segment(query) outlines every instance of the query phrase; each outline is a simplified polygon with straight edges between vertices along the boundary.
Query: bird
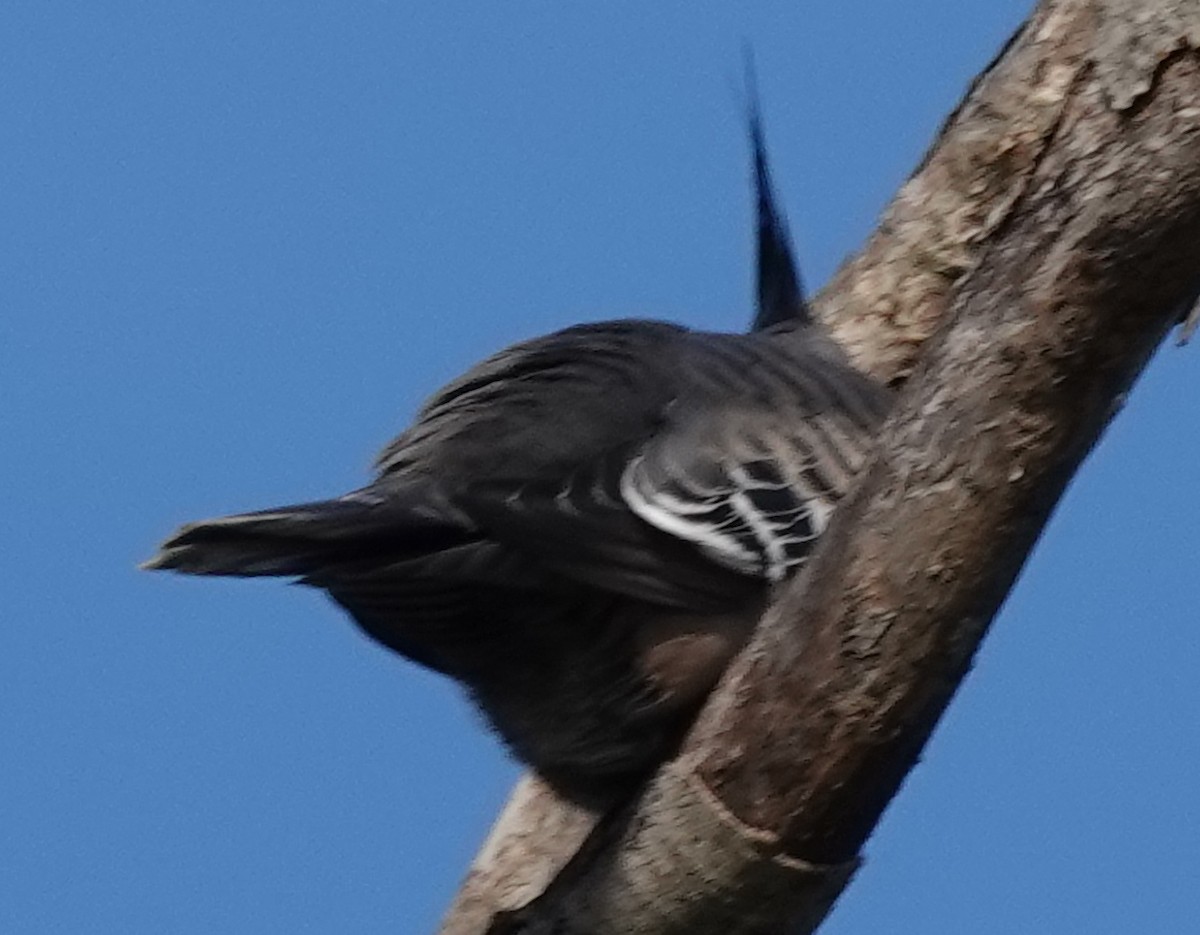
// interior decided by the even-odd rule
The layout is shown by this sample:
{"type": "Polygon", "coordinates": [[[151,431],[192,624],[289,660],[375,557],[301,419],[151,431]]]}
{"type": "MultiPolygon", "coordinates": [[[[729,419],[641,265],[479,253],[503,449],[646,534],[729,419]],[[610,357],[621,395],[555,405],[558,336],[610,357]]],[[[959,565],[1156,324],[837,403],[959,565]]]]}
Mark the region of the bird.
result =
{"type": "Polygon", "coordinates": [[[757,96],[746,112],[757,226],[756,311],[747,333],[704,332],[662,321],[627,319],[578,325],[501,350],[431,396],[408,429],[383,449],[368,485],[335,498],[190,523],[179,528],[143,567],[196,575],[285,577],[326,592],[369,637],[403,657],[458,681],[511,752],[565,797],[584,803],[639,782],[670,756],[728,663],[745,644],[774,589],[803,565],[867,458],[892,399],[888,389],[855,367],[810,311],[771,178],[757,96]]]}

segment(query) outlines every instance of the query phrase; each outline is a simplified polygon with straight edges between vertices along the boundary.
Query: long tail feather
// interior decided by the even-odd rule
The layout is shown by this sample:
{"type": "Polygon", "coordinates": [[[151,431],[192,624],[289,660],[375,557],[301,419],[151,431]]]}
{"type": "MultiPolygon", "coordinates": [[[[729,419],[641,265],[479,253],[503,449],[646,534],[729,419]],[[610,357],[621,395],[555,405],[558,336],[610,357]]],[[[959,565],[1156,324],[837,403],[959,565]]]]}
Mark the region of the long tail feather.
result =
{"type": "Polygon", "coordinates": [[[257,576],[305,576],[334,565],[344,565],[385,554],[401,555],[443,548],[461,541],[466,530],[453,516],[437,509],[431,502],[361,491],[339,498],[185,524],[163,543],[158,552],[140,567],[152,570],[170,570],[200,575],[257,576]]]}

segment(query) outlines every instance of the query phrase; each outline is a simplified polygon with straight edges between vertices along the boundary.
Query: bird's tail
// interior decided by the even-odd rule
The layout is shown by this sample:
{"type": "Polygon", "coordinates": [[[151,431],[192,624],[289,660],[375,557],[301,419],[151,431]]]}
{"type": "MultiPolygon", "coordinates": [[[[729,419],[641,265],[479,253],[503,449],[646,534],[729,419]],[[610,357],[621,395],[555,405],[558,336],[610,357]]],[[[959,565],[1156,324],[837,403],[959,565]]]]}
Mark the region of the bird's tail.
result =
{"type": "Polygon", "coordinates": [[[172,570],[190,574],[237,576],[308,576],[334,566],[347,566],[384,553],[399,557],[446,548],[463,540],[464,528],[446,511],[420,497],[382,496],[368,489],[337,498],[202,521],[181,526],[141,568],[153,570],[172,570]]]}

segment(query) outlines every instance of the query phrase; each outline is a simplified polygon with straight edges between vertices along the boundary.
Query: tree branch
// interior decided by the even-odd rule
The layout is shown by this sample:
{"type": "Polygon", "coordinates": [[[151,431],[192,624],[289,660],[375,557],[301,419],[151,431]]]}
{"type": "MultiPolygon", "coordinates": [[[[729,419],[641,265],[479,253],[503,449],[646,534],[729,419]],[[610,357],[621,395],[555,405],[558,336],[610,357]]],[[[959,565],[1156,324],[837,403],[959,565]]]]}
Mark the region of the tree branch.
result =
{"type": "MultiPolygon", "coordinates": [[[[860,849],[923,747],[1067,482],[1119,406],[1123,395],[1195,291],[1200,252],[1200,0],[1051,0],[1043,3],[971,89],[866,245],[818,297],[817,309],[861,365],[905,390],[882,434],[878,455],[836,517],[804,574],[783,591],[703,712],[678,759],[664,768],[636,802],[606,818],[585,846],[538,852],[540,880],[554,880],[523,913],[504,915],[530,898],[483,887],[454,905],[443,932],[602,933],[811,932],[848,880],[860,849]]],[[[530,866],[510,857],[473,878],[494,883],[530,866]]],[[[561,814],[562,805],[543,796],[522,814],[561,814]]],[[[576,814],[576,833],[596,819],[576,814]]]]}

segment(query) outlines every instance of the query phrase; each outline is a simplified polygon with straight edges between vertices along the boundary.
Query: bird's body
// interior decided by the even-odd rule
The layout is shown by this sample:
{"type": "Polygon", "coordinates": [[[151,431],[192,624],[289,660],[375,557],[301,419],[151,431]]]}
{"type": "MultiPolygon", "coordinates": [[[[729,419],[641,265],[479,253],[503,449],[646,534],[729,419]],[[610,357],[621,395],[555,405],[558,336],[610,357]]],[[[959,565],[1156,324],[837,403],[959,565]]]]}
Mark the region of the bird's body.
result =
{"type": "Polygon", "coordinates": [[[754,132],[760,200],[760,329],[749,334],[700,333],[657,321],[619,321],[574,327],[510,348],[481,363],[430,399],[412,426],[382,452],[372,484],[337,499],[188,525],[171,538],[149,565],[199,574],[291,576],[327,591],[373,639],[462,683],[515,754],[573,797],[643,774],[667,754],[730,658],[747,639],[772,584],[801,564],[861,465],[890,400],[886,391],[855,370],[806,313],[784,232],[772,204],[755,114],[754,132]],[[772,284],[769,309],[762,289],[764,237],[791,276],[772,284]]]}

